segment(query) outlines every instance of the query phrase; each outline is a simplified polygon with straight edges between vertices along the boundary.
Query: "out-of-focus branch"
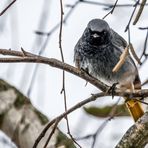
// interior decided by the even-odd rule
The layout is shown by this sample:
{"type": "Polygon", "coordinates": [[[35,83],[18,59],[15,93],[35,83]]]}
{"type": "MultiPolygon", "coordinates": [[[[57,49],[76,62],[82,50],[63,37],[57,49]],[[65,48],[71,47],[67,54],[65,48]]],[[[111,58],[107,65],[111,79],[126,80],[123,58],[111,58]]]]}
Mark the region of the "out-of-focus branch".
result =
{"type": "Polygon", "coordinates": [[[148,112],[147,112],[128,130],[117,145],[116,148],[133,148],[131,147],[138,148],[144,148],[144,147],[148,142],[148,129],[147,131],[148,127],[148,112]]]}
{"type": "MultiPolygon", "coordinates": [[[[51,31],[45,32],[39,30],[35,31],[36,35],[41,35],[39,36],[45,37],[44,41],[39,50],[38,51],[38,55],[42,55],[44,52],[49,41],[51,36],[61,25],[62,22],[62,25],[65,24],[77,5],[79,4],[79,1],[76,1],[71,7],[67,14],[66,14],[64,18],[63,17],[62,15],[62,21],[58,22],[54,27],[49,30],[51,31]]],[[[37,72],[38,68],[38,64],[34,66],[36,67],[35,68],[33,72],[30,85],[27,93],[28,95],[29,96],[30,96],[35,80],[35,79],[37,72]]],[[[63,57],[62,55],[62,59],[64,59],[63,57]]]]}
{"type": "MultiPolygon", "coordinates": [[[[6,135],[10,137],[13,142],[19,147],[24,148],[31,148],[33,145],[35,140],[40,132],[49,121],[48,121],[47,117],[42,114],[41,112],[34,108],[28,98],[27,98],[22,94],[15,88],[4,81],[0,79],[0,128],[6,135]]],[[[67,147],[73,145],[74,148],[73,142],[60,132],[58,128],[56,128],[53,136],[48,146],[49,147],[63,146],[67,147]],[[67,143],[63,142],[67,140],[67,143]]],[[[39,144],[39,147],[43,147],[48,137],[46,135],[39,144]]],[[[51,127],[46,133],[50,134],[53,127],[51,127]]]]}
{"type": "Polygon", "coordinates": [[[129,31],[130,24],[135,12],[137,7],[138,7],[139,3],[140,0],[137,0],[135,4],[134,5],[134,9],[132,13],[128,23],[126,27],[125,28],[125,33],[128,29],[129,31]]]}
{"type": "Polygon", "coordinates": [[[146,79],[142,84],[143,87],[145,85],[148,84],[148,79],[146,79]]]}
{"type": "Polygon", "coordinates": [[[134,21],[133,24],[134,25],[137,23],[141,15],[147,0],[142,0],[141,5],[140,3],[140,7],[134,21]]]}
{"type": "Polygon", "coordinates": [[[17,0],[13,0],[5,9],[0,12],[0,16],[1,16],[13,5],[16,1],[17,0]]]}
{"type": "MultiPolygon", "coordinates": [[[[114,6],[114,4],[108,3],[103,3],[95,1],[89,0],[78,0],[81,2],[88,4],[96,5],[101,6],[105,6],[104,10],[108,10],[113,8],[114,6]]],[[[133,7],[133,4],[117,4],[116,7],[133,7]]],[[[140,5],[140,3],[136,4],[139,5],[140,5]]],[[[147,5],[148,5],[148,4],[144,4],[147,5]]]]}

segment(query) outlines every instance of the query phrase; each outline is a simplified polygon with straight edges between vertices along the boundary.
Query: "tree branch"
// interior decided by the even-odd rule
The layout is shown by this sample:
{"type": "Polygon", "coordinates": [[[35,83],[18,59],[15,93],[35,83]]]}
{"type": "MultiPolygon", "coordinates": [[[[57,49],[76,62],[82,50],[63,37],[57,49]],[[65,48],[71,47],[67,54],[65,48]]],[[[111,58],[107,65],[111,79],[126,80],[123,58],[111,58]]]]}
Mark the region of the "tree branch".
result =
{"type": "Polygon", "coordinates": [[[116,148],[134,148],[132,147],[137,148],[144,148],[144,147],[148,142],[148,112],[146,112],[133,126],[129,128],[129,129],[122,138],[120,142],[117,144],[116,148]]]}
{"type": "MultiPolygon", "coordinates": [[[[8,58],[0,58],[0,63],[14,63],[19,62],[24,63],[22,62],[31,63],[37,63],[46,64],[56,68],[58,68],[62,70],[66,71],[79,77],[85,80],[99,89],[104,92],[106,92],[106,97],[107,95],[111,96],[111,92],[110,94],[108,91],[110,87],[106,85],[100,81],[90,76],[86,73],[83,71],[79,70],[79,69],[72,66],[66,63],[64,63],[58,60],[53,58],[49,58],[41,56],[36,55],[25,51],[23,49],[23,53],[19,51],[15,51],[3,49],[0,49],[0,54],[15,56],[19,56],[20,57],[8,58]]],[[[116,89],[114,93],[114,96],[122,96],[130,98],[133,97],[144,97],[142,98],[148,97],[148,89],[138,90],[134,92],[131,92],[126,90],[123,92],[122,90],[118,89],[116,89]]]]}
{"type": "Polygon", "coordinates": [[[0,58],[0,62],[3,63],[12,63],[21,62],[36,63],[40,63],[50,65],[50,66],[58,68],[64,70],[73,74],[79,77],[80,77],[85,80],[92,84],[98,88],[103,91],[107,91],[108,90],[108,86],[104,84],[96,79],[90,76],[84,72],[79,70],[76,68],[68,64],[62,62],[56,59],[52,58],[48,58],[40,56],[27,52],[24,49],[23,52],[10,50],[4,49],[0,49],[0,54],[6,55],[17,56],[16,58],[0,58]]]}
{"type": "MultiPolygon", "coordinates": [[[[46,116],[44,116],[41,112],[34,108],[28,98],[26,97],[22,94],[15,88],[4,81],[0,79],[0,128],[6,135],[10,137],[13,142],[19,147],[24,148],[31,148],[33,145],[35,140],[44,127],[49,121],[46,116]]],[[[48,147],[55,147],[55,145],[60,145],[68,148],[68,142],[70,147],[72,144],[74,147],[72,140],[68,139],[63,133],[62,134],[58,128],[56,128],[51,140],[48,145],[48,147]],[[67,143],[64,143],[65,140],[67,143]]],[[[42,140],[39,144],[39,147],[43,147],[48,137],[47,135],[50,134],[53,127],[51,127],[47,132],[47,134],[42,140]]]]}

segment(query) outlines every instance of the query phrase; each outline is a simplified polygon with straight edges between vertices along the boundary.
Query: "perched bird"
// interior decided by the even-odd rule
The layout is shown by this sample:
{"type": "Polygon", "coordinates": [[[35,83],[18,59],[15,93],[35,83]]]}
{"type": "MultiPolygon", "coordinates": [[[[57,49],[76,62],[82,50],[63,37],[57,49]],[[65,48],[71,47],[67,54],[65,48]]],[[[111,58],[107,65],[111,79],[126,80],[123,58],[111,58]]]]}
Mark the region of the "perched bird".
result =
{"type": "MultiPolygon", "coordinates": [[[[126,57],[125,61],[121,66],[117,72],[113,72],[113,69],[116,65],[120,59],[120,57],[124,50],[127,46],[127,42],[117,33],[112,29],[109,26],[107,22],[101,19],[92,19],[88,24],[82,36],[77,43],[74,50],[74,60],[76,67],[82,69],[92,76],[110,86],[111,86],[115,83],[118,83],[118,87],[120,88],[129,89],[133,91],[135,90],[133,89],[141,89],[141,84],[137,68],[133,60],[129,54],[126,57]]],[[[126,104],[129,110],[135,121],[137,121],[144,113],[140,103],[137,101],[130,99],[130,101],[127,101],[126,104]]],[[[127,97],[126,100],[128,100],[127,97]]]]}

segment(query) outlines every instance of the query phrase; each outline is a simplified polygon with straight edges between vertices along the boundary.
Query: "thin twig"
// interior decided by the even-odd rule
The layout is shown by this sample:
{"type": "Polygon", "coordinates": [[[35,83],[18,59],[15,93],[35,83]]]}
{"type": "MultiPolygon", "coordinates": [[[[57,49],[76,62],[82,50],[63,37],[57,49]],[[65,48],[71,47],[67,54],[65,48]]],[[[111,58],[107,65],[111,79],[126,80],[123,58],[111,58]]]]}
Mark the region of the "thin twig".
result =
{"type": "Polygon", "coordinates": [[[96,141],[96,140],[98,136],[101,132],[106,126],[108,122],[112,120],[117,114],[116,113],[117,109],[117,105],[118,105],[120,99],[118,99],[116,103],[114,105],[110,113],[110,117],[105,120],[97,130],[95,134],[93,135],[93,139],[92,148],[94,148],[96,141]]]}
{"type": "MultiPolygon", "coordinates": [[[[104,8],[104,10],[108,10],[113,8],[114,6],[114,4],[109,3],[111,4],[107,3],[103,3],[95,1],[90,0],[92,1],[86,0],[78,0],[83,3],[95,5],[100,6],[104,6],[108,8],[104,8]]],[[[133,7],[133,4],[117,4],[116,7],[133,7]]],[[[136,5],[141,5],[139,3],[136,5]]],[[[146,7],[148,5],[146,2],[146,7]]]]}
{"type": "Polygon", "coordinates": [[[113,7],[102,19],[105,19],[108,15],[113,13],[118,1],[119,0],[116,0],[116,1],[113,7]]]}
{"type": "Polygon", "coordinates": [[[137,23],[141,15],[147,0],[142,0],[142,4],[141,2],[140,7],[138,11],[134,21],[133,24],[134,25],[137,23]]]}
{"type": "Polygon", "coordinates": [[[59,118],[57,118],[55,122],[51,132],[47,140],[46,141],[46,142],[43,148],[46,148],[47,147],[50,140],[52,136],[57,128],[58,124],[59,123],[61,119],[59,118]]]}
{"type": "Polygon", "coordinates": [[[139,57],[137,55],[132,44],[133,43],[129,43],[129,48],[133,56],[140,66],[142,63],[143,62],[141,62],[139,57]]]}
{"type": "Polygon", "coordinates": [[[108,122],[112,120],[117,114],[116,115],[117,106],[119,102],[120,99],[120,97],[114,105],[113,108],[112,108],[110,113],[110,117],[107,118],[98,128],[95,133],[84,136],[85,137],[76,138],[76,140],[82,140],[90,138],[93,138],[92,146],[90,147],[94,148],[96,141],[96,139],[99,135],[103,129],[104,129],[108,122]]]}
{"type": "MultiPolygon", "coordinates": [[[[61,55],[62,61],[64,64],[64,56],[62,46],[62,35],[63,21],[63,14],[64,16],[63,5],[62,0],[60,0],[61,15],[60,24],[59,39],[59,47],[61,55]]],[[[65,94],[64,95],[64,100],[65,112],[67,112],[67,99],[66,95],[65,80],[65,72],[63,69],[63,81],[61,93],[65,94]]],[[[69,123],[68,116],[65,116],[67,127],[68,134],[76,145],[81,148],[81,147],[75,140],[72,135],[70,131],[70,127],[69,123]]]]}
{"type": "Polygon", "coordinates": [[[148,84],[148,79],[147,79],[140,85],[143,86],[145,85],[148,84]]]}
{"type": "Polygon", "coordinates": [[[68,72],[73,73],[73,74],[83,78],[84,76],[84,80],[85,80],[91,83],[95,86],[99,88],[103,91],[106,91],[108,88],[108,86],[96,79],[90,76],[86,73],[84,71],[80,71],[80,70],[68,64],[62,62],[56,59],[52,58],[48,58],[36,55],[37,54],[34,54],[27,52],[27,56],[25,56],[25,58],[23,53],[19,51],[15,51],[4,49],[0,49],[0,54],[11,55],[16,56],[20,56],[17,58],[18,57],[14,58],[0,58],[0,62],[6,63],[13,62],[13,63],[16,62],[21,62],[36,63],[40,63],[50,65],[50,66],[59,68],[63,70],[63,69],[68,72]]]}
{"type": "Polygon", "coordinates": [[[136,1],[136,3],[134,5],[134,9],[132,13],[128,23],[125,29],[125,32],[128,30],[132,19],[135,12],[140,0],[136,1]]]}
{"type": "MultiPolygon", "coordinates": [[[[44,35],[46,37],[44,42],[39,50],[39,51],[38,55],[42,55],[44,52],[49,41],[52,34],[60,27],[61,23],[61,22],[58,22],[52,29],[51,27],[51,30],[47,32],[36,31],[34,32],[38,35],[44,35]]],[[[38,69],[38,64],[36,65],[35,66],[32,76],[29,88],[27,92],[27,94],[29,97],[32,90],[35,80],[35,79],[37,72],[36,72],[38,69]]],[[[74,5],[72,7],[68,12],[63,20],[62,23],[64,23],[65,24],[70,16],[74,10],[74,9],[79,3],[79,1],[76,1],[74,5]]],[[[62,58],[63,60],[63,57],[62,58]]]]}
{"type": "Polygon", "coordinates": [[[0,12],[0,16],[1,16],[13,5],[16,1],[17,0],[13,0],[5,9],[0,12]]]}
{"type": "Polygon", "coordinates": [[[140,57],[140,61],[141,60],[143,56],[147,57],[146,51],[147,47],[148,37],[148,28],[147,31],[144,43],[143,51],[140,57]]]}
{"type": "Polygon", "coordinates": [[[148,103],[147,102],[134,98],[136,99],[132,99],[135,100],[143,104],[148,105],[148,103]]]}
{"type": "Polygon", "coordinates": [[[62,119],[72,112],[86,104],[92,101],[94,101],[98,98],[103,96],[107,93],[101,92],[103,93],[99,93],[92,96],[87,99],[84,100],[78,103],[69,109],[68,108],[67,112],[65,112],[60,115],[49,122],[42,131],[36,140],[33,146],[33,148],[36,148],[40,141],[45,135],[47,131],[57,120],[57,119],[60,120],[62,119]]]}
{"type": "MultiPolygon", "coordinates": [[[[49,17],[50,13],[50,1],[44,1],[43,3],[41,15],[40,15],[38,28],[39,30],[42,29],[44,30],[48,20],[47,18],[49,17]]],[[[41,36],[36,35],[36,37],[33,44],[32,49],[37,49],[39,50],[34,50],[35,53],[41,54],[43,54],[39,52],[45,48],[42,45],[46,42],[44,42],[46,39],[46,35],[45,37],[43,36],[39,37],[41,36]]],[[[33,89],[35,81],[36,81],[36,77],[37,73],[39,67],[38,64],[34,64],[34,68],[32,68],[33,70],[31,76],[29,85],[27,91],[27,93],[26,93],[29,98],[30,98],[31,93],[33,89]]],[[[27,71],[29,70],[28,67],[29,66],[25,67],[22,78],[21,83],[22,87],[24,82],[24,77],[27,77],[25,76],[27,71]]],[[[43,50],[42,52],[44,52],[43,50]]]]}
{"type": "MultiPolygon", "coordinates": [[[[51,34],[52,34],[60,27],[60,23],[62,22],[58,22],[51,30],[47,32],[35,31],[36,34],[40,35],[44,35],[51,36],[51,34]]],[[[79,0],[75,2],[72,6],[70,10],[68,11],[63,20],[63,24],[66,24],[67,20],[68,20],[72,13],[75,9],[76,7],[80,2],[79,0]]],[[[46,47],[46,46],[45,45],[45,47],[46,47]]]]}

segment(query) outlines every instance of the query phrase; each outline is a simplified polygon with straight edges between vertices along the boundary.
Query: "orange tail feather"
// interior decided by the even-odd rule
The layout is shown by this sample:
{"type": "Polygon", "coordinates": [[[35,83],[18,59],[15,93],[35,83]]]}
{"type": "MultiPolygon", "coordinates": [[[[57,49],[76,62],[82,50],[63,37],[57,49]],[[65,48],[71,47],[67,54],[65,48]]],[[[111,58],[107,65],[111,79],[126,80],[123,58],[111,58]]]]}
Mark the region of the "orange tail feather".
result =
{"type": "Polygon", "coordinates": [[[131,101],[127,101],[126,104],[127,107],[129,111],[135,122],[144,114],[144,110],[143,110],[140,102],[133,100],[129,100],[131,101]]]}

